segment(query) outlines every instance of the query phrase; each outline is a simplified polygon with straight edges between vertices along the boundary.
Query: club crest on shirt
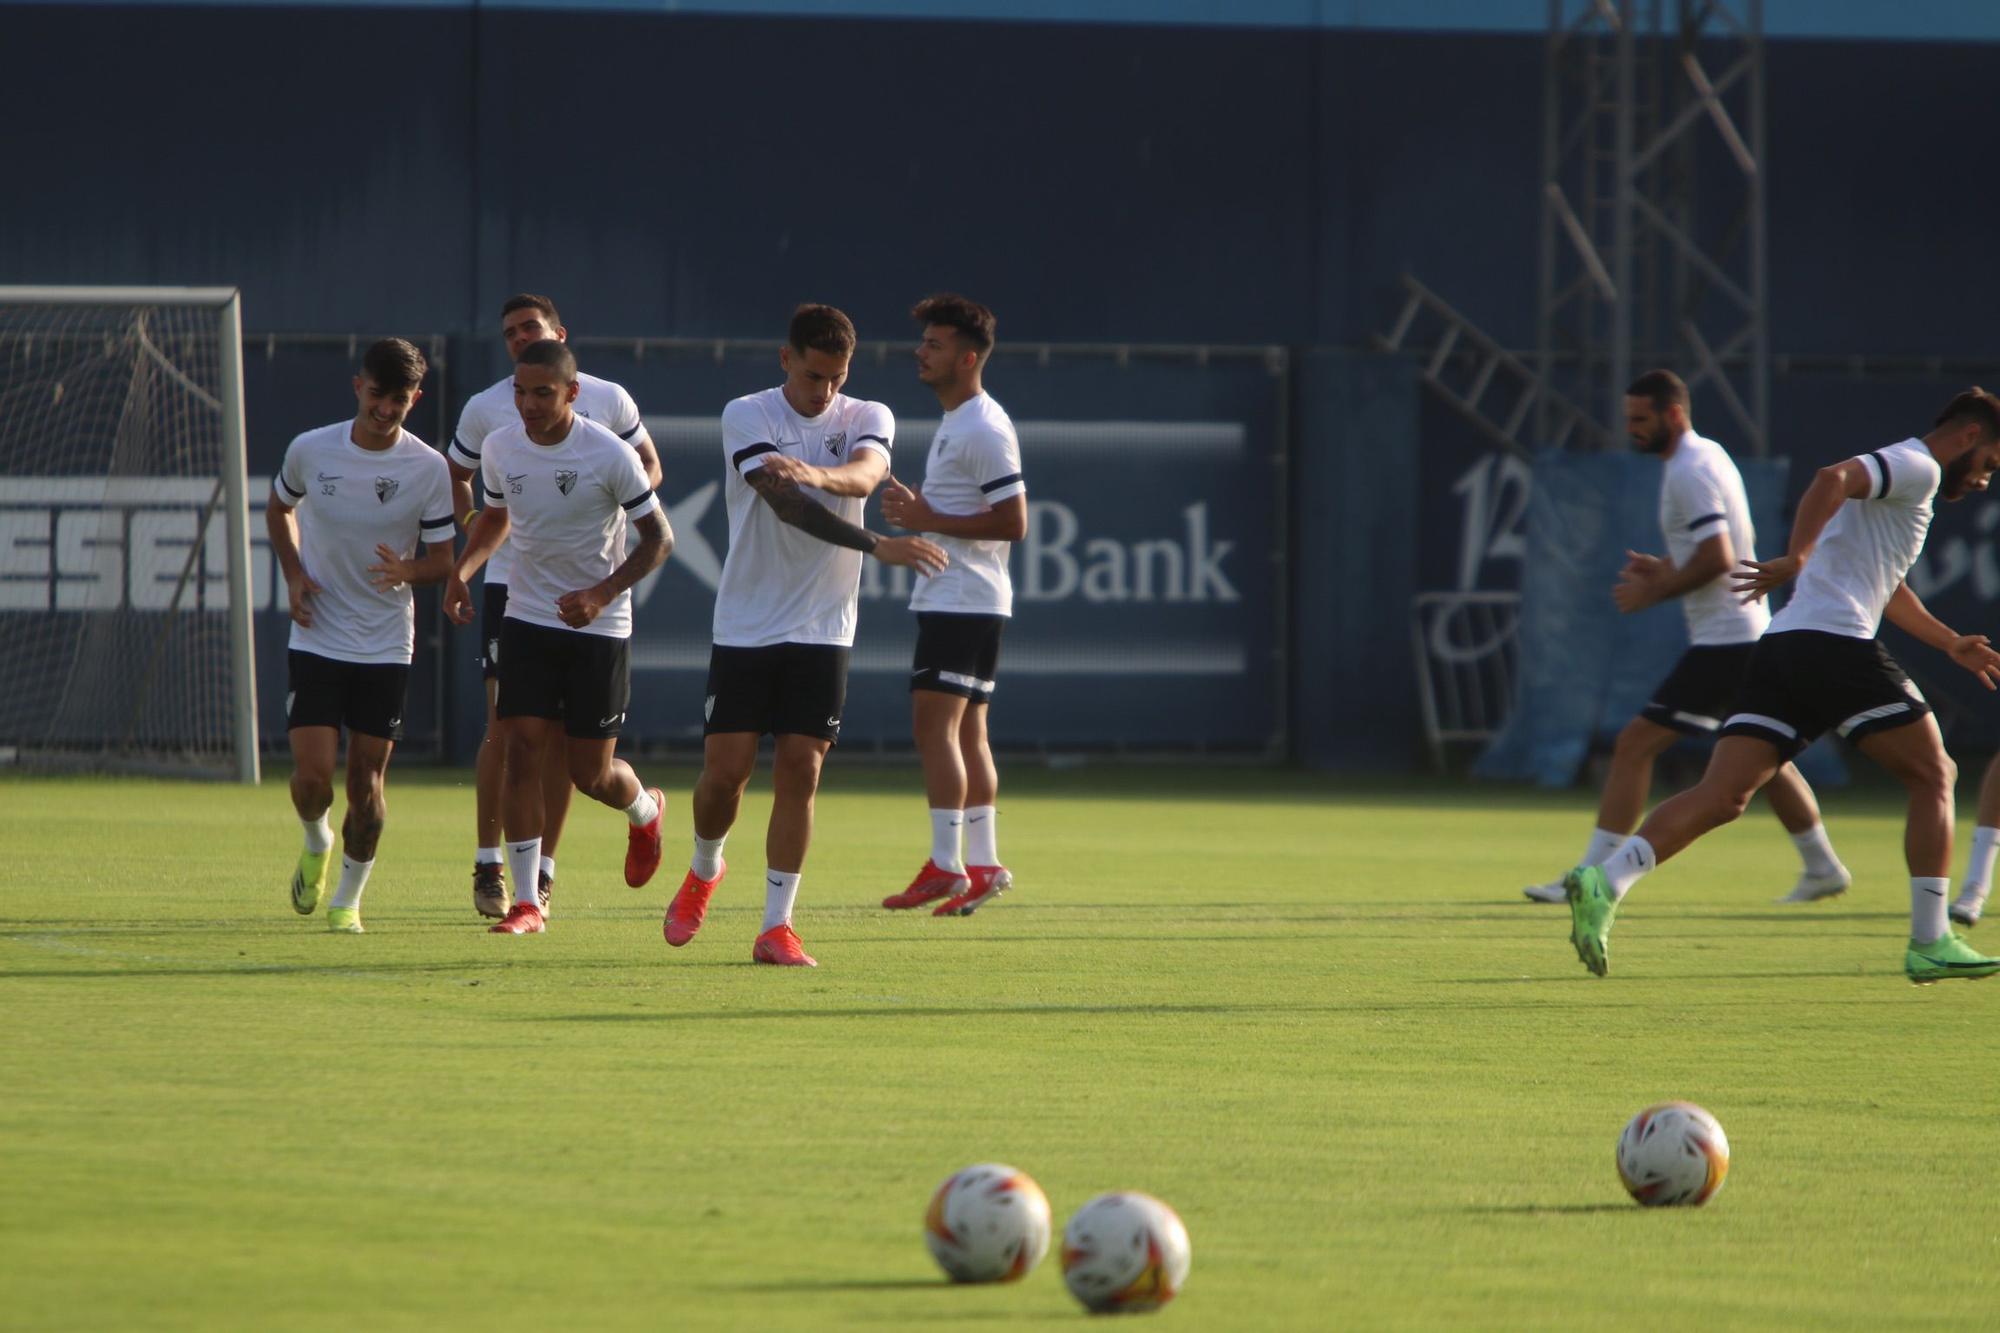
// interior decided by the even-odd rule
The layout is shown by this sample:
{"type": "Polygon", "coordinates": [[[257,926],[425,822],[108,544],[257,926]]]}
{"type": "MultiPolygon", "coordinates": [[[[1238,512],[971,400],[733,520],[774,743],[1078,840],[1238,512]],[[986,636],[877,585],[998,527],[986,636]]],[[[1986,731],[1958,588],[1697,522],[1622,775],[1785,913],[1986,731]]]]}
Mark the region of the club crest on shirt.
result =
{"type": "Polygon", "coordinates": [[[343,474],[335,474],[331,475],[321,472],[316,475],[323,495],[331,496],[336,494],[336,488],[335,483],[340,480],[343,474]]]}
{"type": "Polygon", "coordinates": [[[560,492],[565,496],[569,495],[574,488],[579,474],[576,470],[558,470],[555,474],[556,483],[560,492]]]}
{"type": "Polygon", "coordinates": [[[839,456],[846,442],[847,437],[846,432],[842,431],[826,437],[824,441],[824,447],[835,456],[839,456]]]}
{"type": "Polygon", "coordinates": [[[400,481],[387,477],[377,476],[374,481],[374,489],[379,502],[385,504],[395,496],[400,486],[400,481]]]}
{"type": "Polygon", "coordinates": [[[510,493],[516,495],[522,494],[524,480],[528,474],[507,474],[506,479],[510,493]]]}
{"type": "Polygon", "coordinates": [[[946,435],[939,435],[936,439],[935,444],[938,452],[941,456],[950,443],[950,437],[946,435]]]}

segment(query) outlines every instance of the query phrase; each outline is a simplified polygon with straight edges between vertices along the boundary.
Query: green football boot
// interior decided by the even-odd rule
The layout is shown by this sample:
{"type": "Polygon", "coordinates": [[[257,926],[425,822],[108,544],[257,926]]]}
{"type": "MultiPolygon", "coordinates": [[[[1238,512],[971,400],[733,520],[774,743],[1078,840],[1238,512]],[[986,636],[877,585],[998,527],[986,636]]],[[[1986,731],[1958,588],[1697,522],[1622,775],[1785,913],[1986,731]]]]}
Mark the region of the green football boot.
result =
{"type": "Polygon", "coordinates": [[[332,852],[331,847],[325,853],[302,852],[290,884],[291,904],[295,912],[303,916],[310,916],[316,912],[324,895],[332,852]]]}
{"type": "Polygon", "coordinates": [[[1619,904],[1599,866],[1579,866],[1566,874],[1562,881],[1572,918],[1571,941],[1580,960],[1595,975],[1602,977],[1608,973],[1608,935],[1619,904]]]}
{"type": "Polygon", "coordinates": [[[327,923],[329,932],[358,934],[365,933],[360,917],[358,907],[350,908],[328,908],[327,923]]]}
{"type": "Polygon", "coordinates": [[[1947,929],[1946,933],[1934,942],[1922,945],[1913,940],[1908,943],[1905,956],[1905,973],[1912,984],[1925,985],[1949,978],[1979,979],[2000,973],[2000,960],[1982,955],[1973,950],[1953,932],[1947,929]]]}

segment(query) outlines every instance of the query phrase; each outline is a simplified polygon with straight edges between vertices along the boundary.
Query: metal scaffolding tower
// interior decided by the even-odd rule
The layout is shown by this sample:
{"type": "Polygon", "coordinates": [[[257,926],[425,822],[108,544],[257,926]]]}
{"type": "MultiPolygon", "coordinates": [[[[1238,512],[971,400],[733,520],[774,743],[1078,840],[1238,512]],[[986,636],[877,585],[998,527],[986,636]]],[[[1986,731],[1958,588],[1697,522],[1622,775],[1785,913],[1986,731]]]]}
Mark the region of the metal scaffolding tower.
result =
{"type": "Polygon", "coordinates": [[[1769,352],[1767,331],[1762,0],[1551,0],[1546,74],[1535,435],[1537,444],[1604,445],[1624,438],[1622,389],[1641,370],[1658,364],[1678,369],[1698,397],[1711,390],[1735,431],[1731,444],[1759,457],[1768,451],[1769,352]],[[1571,429],[1570,403],[1604,431],[1571,429]]]}

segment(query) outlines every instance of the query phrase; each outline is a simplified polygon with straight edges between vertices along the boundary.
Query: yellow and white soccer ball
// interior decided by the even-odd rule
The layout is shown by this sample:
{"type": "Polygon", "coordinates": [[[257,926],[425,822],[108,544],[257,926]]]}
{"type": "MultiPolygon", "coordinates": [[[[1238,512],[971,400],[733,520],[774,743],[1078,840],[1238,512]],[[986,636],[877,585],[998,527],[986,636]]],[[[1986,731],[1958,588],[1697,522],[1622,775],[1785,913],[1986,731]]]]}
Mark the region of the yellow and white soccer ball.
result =
{"type": "Polygon", "coordinates": [[[1719,1123],[1707,1110],[1688,1102],[1676,1101],[1651,1106],[1635,1115],[1624,1129],[1617,1146],[1617,1164],[1622,1183],[1634,1199],[1644,1206],[1701,1206],[1721,1189],[1730,1163],[1729,1143],[1719,1123]]]}
{"type": "Polygon", "coordinates": [[[990,1163],[966,1167],[945,1180],[934,1193],[925,1216],[925,1240],[934,1259],[955,1282],[1014,1282],[1031,1271],[1048,1252],[1052,1229],[1051,1210],[1045,1194],[1031,1177],[1009,1165],[990,1163]]]}
{"type": "Polygon", "coordinates": [[[1155,1310],[1172,1300],[1184,1284],[1191,1264],[1191,1248],[1186,1228],[1172,1208],[1152,1196],[1130,1191],[1102,1194],[1083,1205],[1070,1219],[1064,1231],[1062,1261],[1065,1283],[1074,1296],[1093,1312],[1139,1312],[1155,1310]]]}

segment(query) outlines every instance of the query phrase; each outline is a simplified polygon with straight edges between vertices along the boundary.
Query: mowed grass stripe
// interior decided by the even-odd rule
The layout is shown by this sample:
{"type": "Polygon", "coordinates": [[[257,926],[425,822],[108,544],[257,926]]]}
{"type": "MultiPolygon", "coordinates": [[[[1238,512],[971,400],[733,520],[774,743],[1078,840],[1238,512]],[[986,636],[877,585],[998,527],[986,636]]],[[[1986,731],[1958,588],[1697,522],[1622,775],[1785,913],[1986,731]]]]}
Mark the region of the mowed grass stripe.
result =
{"type": "Polygon", "coordinates": [[[1840,902],[1780,910],[1796,858],[1768,816],[1750,816],[1651,877],[1620,915],[1609,980],[1589,978],[1570,954],[1563,911],[1522,902],[1519,885],[1557,873],[1589,830],[1586,796],[1336,781],[1234,770],[1010,772],[1000,835],[1018,890],[969,920],[880,912],[925,855],[928,831],[914,772],[844,767],[834,756],[797,921],[822,968],[803,974],[752,967],[764,813],[760,776],[729,850],[734,867],[701,938],[682,951],[660,942],[657,918],[685,860],[688,773],[647,772],[670,791],[668,864],[643,893],[623,887],[618,818],[578,803],[564,852],[551,934],[519,941],[486,936],[469,903],[469,774],[397,772],[362,938],[333,937],[284,903],[298,833],[282,791],[96,780],[0,779],[0,1002],[9,1018],[0,1227],[9,1261],[0,1324],[39,1328],[981,1327],[1001,1319],[1080,1320],[1051,1263],[1014,1288],[949,1288],[924,1255],[917,1224],[936,1181],[972,1160],[1006,1160],[1036,1175],[1058,1218],[1104,1188],[1147,1188],[1182,1211],[1196,1248],[1188,1291],[1161,1318],[1190,1327],[1895,1327],[1978,1320],[1990,1301],[1995,1232],[1982,1207],[2000,988],[1904,984],[1900,801],[1872,793],[1828,798],[1829,826],[1858,883],[1840,902]],[[1708,1210],[1656,1215],[1625,1202],[1610,1161],[1618,1129],[1639,1106],[1673,1096],[1697,1099],[1721,1117],[1736,1153],[1728,1186],[1708,1210]]]}

